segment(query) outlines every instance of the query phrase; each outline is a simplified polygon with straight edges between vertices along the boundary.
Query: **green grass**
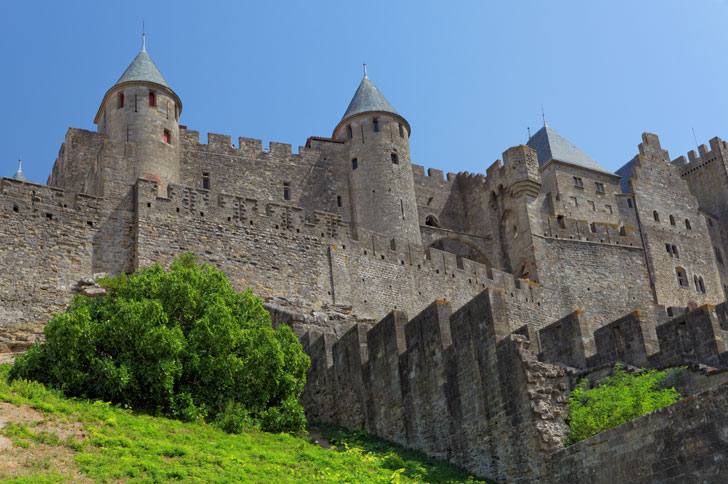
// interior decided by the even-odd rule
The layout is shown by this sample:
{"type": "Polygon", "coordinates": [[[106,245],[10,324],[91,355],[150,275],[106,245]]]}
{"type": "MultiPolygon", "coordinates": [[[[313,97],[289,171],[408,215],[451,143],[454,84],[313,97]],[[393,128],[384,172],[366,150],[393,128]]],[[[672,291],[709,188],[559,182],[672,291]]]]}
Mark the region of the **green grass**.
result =
{"type": "Polygon", "coordinates": [[[425,457],[421,454],[363,434],[325,427],[322,432],[336,445],[328,450],[311,443],[308,438],[252,431],[241,434],[228,434],[207,424],[188,423],[136,413],[101,402],[65,398],[59,393],[35,382],[23,381],[7,382],[8,365],[0,366],[0,400],[18,406],[30,406],[43,414],[43,422],[6,425],[0,433],[11,440],[16,450],[38,456],[11,471],[0,466],[0,481],[16,483],[42,483],[73,482],[79,475],[91,482],[165,483],[169,482],[196,483],[443,483],[486,482],[475,480],[465,471],[446,463],[425,457]],[[83,433],[84,438],[60,437],[53,431],[37,429],[40,423],[46,428],[74,426],[83,433]],[[70,465],[57,465],[59,453],[69,456],[70,465]]]}

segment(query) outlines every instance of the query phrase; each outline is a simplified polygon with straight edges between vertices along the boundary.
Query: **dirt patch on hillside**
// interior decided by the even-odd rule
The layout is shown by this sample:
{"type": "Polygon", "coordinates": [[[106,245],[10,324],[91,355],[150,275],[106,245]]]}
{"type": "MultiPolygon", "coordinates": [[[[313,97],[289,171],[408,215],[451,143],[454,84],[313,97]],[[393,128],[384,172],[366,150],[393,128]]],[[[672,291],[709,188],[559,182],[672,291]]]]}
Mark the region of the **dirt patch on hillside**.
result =
{"type": "Polygon", "coordinates": [[[79,422],[62,422],[58,416],[46,416],[28,406],[17,406],[4,402],[0,402],[0,432],[10,424],[28,425],[34,433],[47,432],[58,436],[58,443],[54,445],[34,441],[28,442],[26,447],[16,445],[10,438],[0,435],[0,479],[4,479],[47,471],[54,471],[66,476],[72,482],[92,482],[76,469],[73,461],[74,451],[63,443],[70,437],[77,441],[86,437],[79,422]]]}

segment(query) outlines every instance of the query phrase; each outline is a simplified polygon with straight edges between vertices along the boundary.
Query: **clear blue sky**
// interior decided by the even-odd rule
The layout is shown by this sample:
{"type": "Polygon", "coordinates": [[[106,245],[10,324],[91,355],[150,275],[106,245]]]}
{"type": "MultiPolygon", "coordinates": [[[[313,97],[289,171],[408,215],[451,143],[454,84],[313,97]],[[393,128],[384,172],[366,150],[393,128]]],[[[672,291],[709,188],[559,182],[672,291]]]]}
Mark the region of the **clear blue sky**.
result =
{"type": "Polygon", "coordinates": [[[275,1],[215,3],[210,1],[114,2],[97,0],[92,2],[1,2],[0,7],[0,41],[4,49],[0,79],[1,106],[0,175],[11,176],[21,155],[28,178],[45,183],[68,127],[96,130],[92,120],[104,95],[139,51],[142,19],[146,22],[148,52],[183,103],[181,123],[200,131],[204,142],[208,132],[242,136],[303,146],[308,136],[330,136],[361,80],[363,61],[367,62],[370,78],[412,126],[411,149],[413,162],[451,172],[482,172],[510,146],[526,142],[528,126],[533,132],[541,126],[541,106],[545,108],[547,123],[606,167],[616,169],[635,155],[642,131],[656,132],[673,158],[695,148],[691,127],[702,144],[714,136],[728,137],[727,64],[726,60],[728,3],[715,1],[383,1],[275,1]]]}

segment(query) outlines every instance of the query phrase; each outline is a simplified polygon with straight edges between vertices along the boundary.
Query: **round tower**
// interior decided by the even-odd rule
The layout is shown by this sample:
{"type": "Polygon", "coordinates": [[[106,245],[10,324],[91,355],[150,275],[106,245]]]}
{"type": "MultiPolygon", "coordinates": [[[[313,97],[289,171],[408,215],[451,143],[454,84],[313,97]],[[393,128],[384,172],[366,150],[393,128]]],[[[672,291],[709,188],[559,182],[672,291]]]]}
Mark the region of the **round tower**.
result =
{"type": "Polygon", "coordinates": [[[345,169],[348,173],[352,224],[354,229],[362,228],[398,238],[420,246],[421,240],[409,145],[410,125],[388,102],[367,76],[365,65],[364,76],[340,123],[335,128],[332,138],[345,143],[346,150],[345,169]]]}
{"type": "Polygon", "coordinates": [[[127,174],[131,184],[138,178],[144,178],[156,181],[161,190],[171,183],[180,183],[179,118],[182,108],[182,104],[178,96],[168,85],[146,50],[143,35],[142,49],[115,85],[110,88],[105,95],[94,121],[98,132],[107,135],[112,141],[135,143],[135,149],[132,153],[133,169],[127,174]]]}

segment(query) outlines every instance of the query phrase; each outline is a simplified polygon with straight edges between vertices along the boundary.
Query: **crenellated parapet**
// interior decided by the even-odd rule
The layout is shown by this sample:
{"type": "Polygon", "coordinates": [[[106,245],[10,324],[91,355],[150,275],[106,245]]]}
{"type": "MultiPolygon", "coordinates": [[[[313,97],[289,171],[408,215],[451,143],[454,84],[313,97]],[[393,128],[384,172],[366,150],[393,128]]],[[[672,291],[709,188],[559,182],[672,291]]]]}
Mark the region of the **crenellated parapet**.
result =
{"type": "Polygon", "coordinates": [[[455,313],[445,301],[436,301],[409,321],[403,313],[394,311],[367,332],[356,326],[330,346],[322,338],[307,346],[312,363],[302,401],[310,419],[362,429],[464,466],[476,473],[511,482],[519,482],[538,477],[545,456],[561,447],[566,427],[562,417],[566,414],[567,379],[561,368],[538,361],[524,332],[513,332],[508,320],[514,316],[503,290],[487,289],[455,313]],[[331,362],[325,369],[322,362],[331,362]]]}
{"type": "Polygon", "coordinates": [[[53,221],[60,224],[68,223],[76,225],[81,225],[90,228],[99,223],[103,218],[103,198],[64,190],[60,188],[7,178],[0,178],[0,211],[14,213],[18,216],[42,218],[46,221],[53,221]]]}
{"type": "Polygon", "coordinates": [[[255,157],[276,156],[286,156],[310,158],[318,158],[319,150],[304,146],[299,146],[297,155],[293,153],[291,144],[275,142],[270,142],[268,149],[263,149],[262,140],[244,137],[239,137],[237,148],[233,142],[231,135],[208,133],[207,138],[207,143],[201,143],[199,131],[185,129],[180,131],[180,139],[183,149],[199,151],[211,154],[231,155],[255,157]]]}
{"type": "Polygon", "coordinates": [[[582,312],[577,311],[540,330],[541,360],[582,369],[595,368],[620,362],[639,367],[659,368],[684,365],[703,365],[716,368],[728,367],[728,333],[720,327],[726,313],[726,303],[722,303],[717,311],[715,306],[705,305],[657,325],[651,322],[643,311],[635,311],[599,328],[591,336],[582,312]]]}
{"type": "Polygon", "coordinates": [[[225,223],[247,228],[251,230],[265,230],[290,231],[298,234],[336,240],[340,238],[348,239],[348,225],[341,221],[340,215],[321,211],[314,211],[312,217],[306,217],[303,208],[274,202],[265,202],[244,196],[220,193],[178,185],[169,185],[167,198],[158,196],[153,182],[142,179],[137,180],[138,208],[143,217],[153,212],[163,212],[169,217],[178,217],[182,226],[186,218],[204,219],[212,223],[225,223]]]}
{"type": "Polygon", "coordinates": [[[721,161],[724,157],[724,153],[728,151],[728,143],[717,136],[709,140],[710,149],[704,144],[698,145],[698,153],[694,150],[689,151],[687,157],[681,156],[671,162],[681,169],[681,177],[683,178],[692,174],[708,166],[717,161],[721,161]]]}
{"type": "Polygon", "coordinates": [[[590,222],[560,216],[543,215],[543,236],[552,238],[617,245],[637,248],[642,247],[640,235],[633,226],[627,225],[619,226],[615,224],[598,222],[590,222]]]}

